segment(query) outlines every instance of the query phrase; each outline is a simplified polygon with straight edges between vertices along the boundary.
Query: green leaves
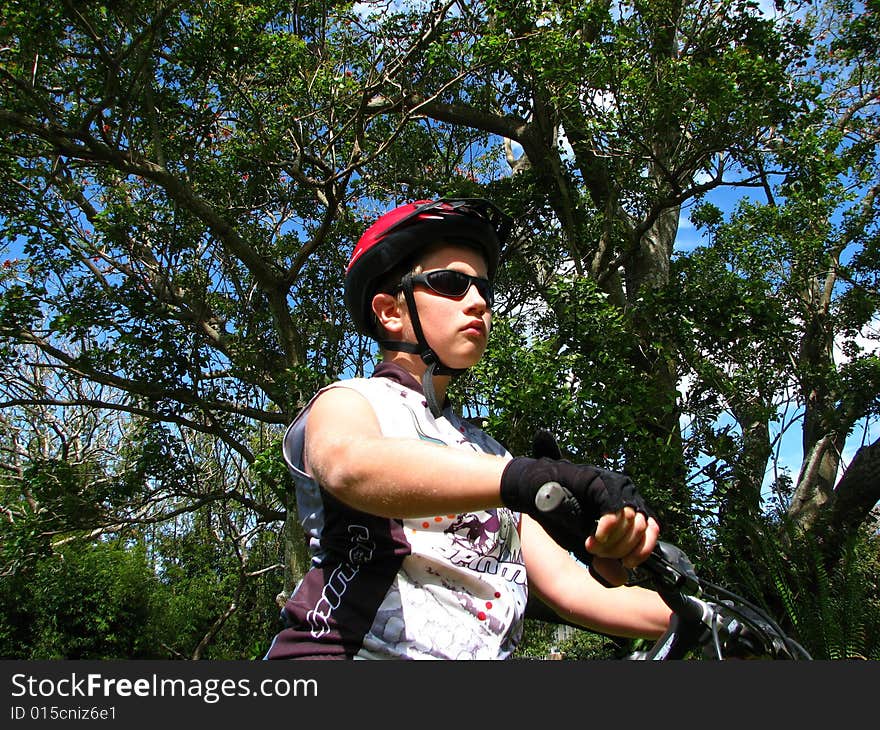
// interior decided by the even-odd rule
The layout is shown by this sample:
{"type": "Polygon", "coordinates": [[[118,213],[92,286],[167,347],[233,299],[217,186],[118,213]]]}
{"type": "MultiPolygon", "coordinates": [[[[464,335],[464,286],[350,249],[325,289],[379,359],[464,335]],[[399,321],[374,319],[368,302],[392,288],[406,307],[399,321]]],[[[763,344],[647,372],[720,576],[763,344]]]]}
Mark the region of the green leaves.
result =
{"type": "Polygon", "coordinates": [[[832,566],[825,564],[821,546],[814,537],[799,534],[788,526],[790,541],[787,554],[781,554],[771,542],[760,544],[763,566],[750,566],[753,574],[766,570],[772,577],[777,596],[800,642],[807,647],[814,659],[835,660],[874,659],[880,657],[880,648],[876,639],[879,618],[876,573],[877,546],[873,537],[863,534],[848,539],[842,561],[832,566]]]}
{"type": "Polygon", "coordinates": [[[155,586],[143,547],[97,543],[91,546],[66,548],[57,558],[41,561],[29,584],[5,583],[0,593],[3,617],[0,621],[0,653],[6,657],[16,656],[37,659],[73,659],[144,658],[152,656],[148,603],[155,586]]]}
{"type": "MultiPolygon", "coordinates": [[[[771,430],[809,403],[810,433],[836,434],[835,453],[844,453],[842,436],[877,411],[877,363],[870,328],[878,313],[878,241],[876,217],[876,14],[837,0],[802,18],[764,15],[753,2],[624,4],[493,0],[442,13],[440,6],[399,6],[370,16],[362,4],[219,1],[178,7],[139,2],[102,6],[6,2],[3,11],[0,104],[0,359],[3,369],[3,417],[39,422],[47,402],[126,413],[118,426],[140,449],[95,460],[113,487],[100,486],[62,453],[62,438],[33,427],[50,455],[8,443],[39,498],[10,500],[30,516],[10,539],[20,557],[46,550],[45,530],[89,529],[140,506],[185,513],[235,501],[241,532],[277,518],[289,487],[278,452],[279,431],[320,385],[368,369],[373,350],[351,332],[340,296],[347,257],[365,226],[392,203],[439,194],[489,195],[516,216],[517,225],[499,286],[503,294],[489,353],[471,378],[456,384],[474,414],[516,453],[527,453],[534,428],[550,428],[570,457],[628,469],[679,529],[720,544],[722,519],[754,514],[769,458],[771,430]],[[683,210],[706,235],[703,247],[674,259],[676,229],[683,210]],[[738,204],[719,204],[712,192],[739,182],[738,204]],[[518,173],[511,177],[501,138],[512,139],[518,173]]],[[[211,590],[232,598],[239,582],[200,576],[187,583],[179,608],[200,618],[174,630],[201,640],[212,620],[211,590]]],[[[230,537],[222,558],[169,541],[180,554],[231,570],[241,543],[230,537]]],[[[193,544],[221,531],[215,511],[210,529],[192,531],[193,544]]],[[[281,561],[265,546],[268,565],[281,561]]]]}

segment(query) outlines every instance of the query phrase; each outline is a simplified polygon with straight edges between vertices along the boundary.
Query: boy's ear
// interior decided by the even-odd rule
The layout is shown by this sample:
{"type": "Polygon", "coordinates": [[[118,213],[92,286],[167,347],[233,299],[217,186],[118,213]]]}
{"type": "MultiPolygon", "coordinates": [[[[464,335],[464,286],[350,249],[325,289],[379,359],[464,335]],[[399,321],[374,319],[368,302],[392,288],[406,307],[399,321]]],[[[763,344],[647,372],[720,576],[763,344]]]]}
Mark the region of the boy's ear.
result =
{"type": "Polygon", "coordinates": [[[397,296],[386,293],[376,293],[372,299],[371,306],[378,323],[387,333],[399,333],[403,329],[402,311],[397,296]]]}

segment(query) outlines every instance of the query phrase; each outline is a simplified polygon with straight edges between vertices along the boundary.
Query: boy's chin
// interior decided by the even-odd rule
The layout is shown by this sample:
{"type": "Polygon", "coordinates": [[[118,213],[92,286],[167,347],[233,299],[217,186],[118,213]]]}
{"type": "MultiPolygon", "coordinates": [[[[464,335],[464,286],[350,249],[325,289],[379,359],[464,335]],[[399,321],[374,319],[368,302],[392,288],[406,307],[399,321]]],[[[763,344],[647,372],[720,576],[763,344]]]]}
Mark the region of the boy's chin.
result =
{"type": "Polygon", "coordinates": [[[479,352],[469,353],[464,353],[450,358],[450,362],[444,361],[450,368],[459,370],[471,368],[479,362],[483,354],[484,350],[482,348],[479,352]]]}

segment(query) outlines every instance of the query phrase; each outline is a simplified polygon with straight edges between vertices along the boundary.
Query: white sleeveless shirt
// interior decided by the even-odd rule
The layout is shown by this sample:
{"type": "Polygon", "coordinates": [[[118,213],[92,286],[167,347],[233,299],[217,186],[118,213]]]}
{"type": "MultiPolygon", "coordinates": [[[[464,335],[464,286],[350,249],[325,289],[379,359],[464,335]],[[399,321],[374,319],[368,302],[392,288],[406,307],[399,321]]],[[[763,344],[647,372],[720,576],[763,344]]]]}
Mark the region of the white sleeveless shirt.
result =
{"type": "MultiPolygon", "coordinates": [[[[519,537],[520,515],[506,508],[396,520],[369,515],[346,506],[324,490],[303,469],[304,428],[313,399],[289,427],[284,440],[284,457],[295,481],[299,516],[310,541],[312,565],[285,606],[282,616],[288,626],[276,636],[266,658],[294,658],[298,657],[495,659],[510,657],[521,637],[528,588],[519,537]]],[[[415,380],[394,365],[376,368],[387,376],[339,381],[328,388],[349,388],[364,396],[375,412],[384,436],[396,438],[411,438],[454,448],[507,456],[504,447],[447,407],[440,419],[431,414],[415,380]]]]}

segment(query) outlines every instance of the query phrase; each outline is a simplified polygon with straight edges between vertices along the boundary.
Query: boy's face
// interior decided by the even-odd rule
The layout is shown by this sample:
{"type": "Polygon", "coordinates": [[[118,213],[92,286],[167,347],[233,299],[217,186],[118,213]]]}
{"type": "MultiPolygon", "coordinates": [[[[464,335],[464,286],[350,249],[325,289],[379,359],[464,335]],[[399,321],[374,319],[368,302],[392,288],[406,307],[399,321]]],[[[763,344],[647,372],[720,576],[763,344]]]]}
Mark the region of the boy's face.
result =
{"type": "MultiPolygon", "coordinates": [[[[491,311],[486,301],[478,291],[476,286],[471,285],[463,297],[457,298],[437,294],[424,285],[416,284],[414,288],[414,296],[423,332],[428,343],[443,363],[452,369],[467,368],[477,363],[486,349],[491,322],[491,311]]],[[[442,269],[449,269],[482,278],[487,277],[487,264],[483,256],[475,250],[464,246],[447,245],[431,249],[419,262],[424,273],[442,269]]],[[[414,341],[415,337],[408,314],[404,313],[404,340],[414,341]]]]}

